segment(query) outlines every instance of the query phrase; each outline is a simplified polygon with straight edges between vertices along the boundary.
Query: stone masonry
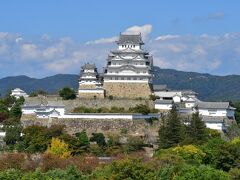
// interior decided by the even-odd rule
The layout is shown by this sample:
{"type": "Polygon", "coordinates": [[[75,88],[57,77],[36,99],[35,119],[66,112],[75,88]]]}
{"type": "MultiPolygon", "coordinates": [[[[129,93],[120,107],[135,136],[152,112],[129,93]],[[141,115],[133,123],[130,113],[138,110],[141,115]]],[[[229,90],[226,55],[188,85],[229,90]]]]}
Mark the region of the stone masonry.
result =
{"type": "Polygon", "coordinates": [[[103,86],[106,91],[106,96],[111,96],[121,98],[125,98],[127,97],[131,99],[137,98],[141,98],[148,99],[151,94],[152,94],[150,85],[147,83],[123,83],[117,82],[119,83],[104,82],[103,86]]]}

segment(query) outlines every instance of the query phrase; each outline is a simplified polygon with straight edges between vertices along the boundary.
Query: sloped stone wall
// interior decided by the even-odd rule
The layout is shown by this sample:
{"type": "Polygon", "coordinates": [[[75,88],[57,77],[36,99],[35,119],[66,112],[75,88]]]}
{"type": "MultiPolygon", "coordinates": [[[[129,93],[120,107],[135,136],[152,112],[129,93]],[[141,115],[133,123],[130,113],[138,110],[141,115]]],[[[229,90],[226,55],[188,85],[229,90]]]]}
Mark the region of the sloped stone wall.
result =
{"type": "Polygon", "coordinates": [[[122,129],[126,129],[128,130],[128,134],[135,135],[139,135],[147,137],[147,138],[152,137],[156,137],[159,126],[160,125],[158,121],[153,125],[151,125],[144,120],[138,120],[116,119],[70,119],[44,118],[46,119],[40,118],[36,118],[36,116],[32,115],[23,115],[21,119],[21,121],[24,127],[26,127],[32,125],[50,126],[54,124],[58,124],[66,126],[65,127],[66,132],[70,134],[74,134],[83,130],[86,130],[87,134],[91,135],[91,133],[97,132],[101,132],[106,135],[110,133],[120,134],[122,129]]]}
{"type": "Polygon", "coordinates": [[[149,97],[152,93],[150,85],[147,83],[134,83],[112,82],[104,82],[103,87],[104,88],[106,92],[106,96],[111,96],[121,98],[131,98],[129,99],[137,98],[141,98],[148,99],[149,97]]]}

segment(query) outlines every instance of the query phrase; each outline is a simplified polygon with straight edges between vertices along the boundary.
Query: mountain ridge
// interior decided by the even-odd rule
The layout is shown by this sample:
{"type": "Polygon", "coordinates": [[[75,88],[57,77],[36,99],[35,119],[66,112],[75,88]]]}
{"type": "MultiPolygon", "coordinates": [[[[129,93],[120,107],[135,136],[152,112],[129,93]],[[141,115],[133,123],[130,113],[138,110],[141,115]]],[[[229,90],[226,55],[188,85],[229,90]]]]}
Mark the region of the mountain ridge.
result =
{"type": "MultiPolygon", "coordinates": [[[[238,90],[240,87],[240,75],[229,75],[223,76],[213,75],[206,73],[188,72],[180,71],[172,69],[162,69],[158,67],[154,67],[154,76],[153,80],[154,84],[166,84],[169,89],[177,90],[186,89],[190,89],[199,93],[199,98],[203,100],[224,101],[224,100],[239,101],[240,99],[240,91],[238,90]]],[[[24,75],[16,76],[11,76],[0,79],[0,93],[3,95],[7,93],[10,90],[17,87],[22,89],[29,93],[36,90],[44,90],[50,93],[55,93],[61,88],[65,86],[69,86],[75,89],[79,88],[78,87],[78,83],[79,75],[73,74],[58,74],[42,78],[32,78],[24,75]]]]}

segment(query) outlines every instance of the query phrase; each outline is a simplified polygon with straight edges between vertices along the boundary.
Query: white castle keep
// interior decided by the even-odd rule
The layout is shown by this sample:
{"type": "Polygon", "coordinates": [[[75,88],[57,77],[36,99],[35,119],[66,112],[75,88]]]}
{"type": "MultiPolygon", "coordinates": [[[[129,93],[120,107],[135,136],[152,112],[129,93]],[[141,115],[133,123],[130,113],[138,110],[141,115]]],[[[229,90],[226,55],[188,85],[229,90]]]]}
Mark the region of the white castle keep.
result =
{"type": "Polygon", "coordinates": [[[83,88],[88,87],[89,93],[90,95],[90,91],[95,92],[96,86],[101,89],[101,85],[104,90],[103,95],[91,93],[92,97],[103,97],[104,95],[109,96],[120,98],[148,98],[152,93],[152,79],[153,75],[152,71],[153,67],[153,59],[151,55],[146,51],[142,47],[144,44],[142,40],[141,34],[132,35],[126,34],[120,34],[119,40],[117,41],[118,49],[111,51],[107,59],[107,64],[104,70],[103,75],[99,80],[98,74],[95,65],[86,64],[82,71],[80,75],[79,90],[79,97],[90,97],[86,95],[86,89],[83,95],[83,88]],[[104,80],[102,84],[101,84],[100,79],[104,80]],[[91,85],[94,84],[94,86],[91,85]]]}

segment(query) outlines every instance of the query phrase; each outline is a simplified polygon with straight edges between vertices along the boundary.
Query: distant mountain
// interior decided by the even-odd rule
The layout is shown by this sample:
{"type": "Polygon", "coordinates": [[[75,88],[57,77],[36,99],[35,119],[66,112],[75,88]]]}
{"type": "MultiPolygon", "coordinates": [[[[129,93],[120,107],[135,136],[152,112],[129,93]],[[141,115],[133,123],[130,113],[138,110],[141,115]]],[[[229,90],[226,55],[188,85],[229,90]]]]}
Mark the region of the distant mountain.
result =
{"type": "Polygon", "coordinates": [[[171,89],[190,89],[198,93],[199,93],[198,97],[203,100],[210,100],[215,101],[213,100],[219,101],[223,100],[240,101],[240,75],[217,76],[213,75],[193,72],[186,72],[169,69],[160,69],[159,67],[155,67],[154,70],[155,77],[154,78],[154,84],[165,84],[171,89]]]}
{"type": "Polygon", "coordinates": [[[48,92],[49,93],[56,93],[60,89],[63,87],[67,86],[72,87],[75,89],[79,88],[78,87],[78,81],[79,77],[78,75],[64,74],[58,74],[56,75],[40,79],[32,78],[25,76],[5,77],[7,78],[0,79],[0,93],[3,95],[9,91],[10,90],[18,87],[22,89],[28,93],[30,93],[36,90],[43,90],[48,92]]]}
{"type": "MultiPolygon", "coordinates": [[[[203,100],[214,100],[218,101],[225,100],[240,101],[240,75],[218,76],[207,74],[191,72],[186,72],[169,69],[161,69],[158,67],[154,67],[154,84],[167,84],[168,88],[176,90],[185,89],[191,89],[199,93],[199,98],[203,100]]],[[[32,78],[25,76],[6,77],[0,80],[0,92],[3,96],[8,90],[18,87],[24,90],[28,93],[38,89],[44,90],[50,93],[55,93],[61,88],[65,86],[69,86],[75,89],[79,88],[78,87],[78,75],[64,74],[60,74],[40,79],[32,78]]]]}

